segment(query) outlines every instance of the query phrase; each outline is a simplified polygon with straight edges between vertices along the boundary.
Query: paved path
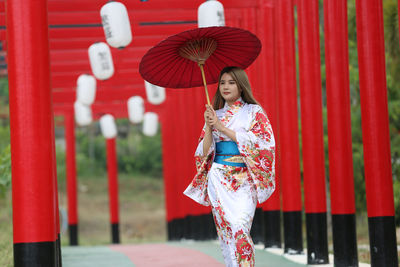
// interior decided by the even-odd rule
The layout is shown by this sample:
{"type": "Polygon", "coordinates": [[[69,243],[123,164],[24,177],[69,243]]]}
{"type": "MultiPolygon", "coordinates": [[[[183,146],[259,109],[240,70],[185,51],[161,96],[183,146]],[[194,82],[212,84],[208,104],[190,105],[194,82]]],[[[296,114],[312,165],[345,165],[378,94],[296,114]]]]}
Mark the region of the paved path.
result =
{"type": "MultiPolygon", "coordinates": [[[[62,247],[63,267],[178,267],[182,266],[199,267],[224,267],[223,260],[219,246],[217,242],[175,242],[148,244],[128,245],[116,245],[92,247],[62,247]]],[[[256,267],[300,267],[305,265],[296,264],[281,256],[257,249],[256,252],[256,267]]]]}

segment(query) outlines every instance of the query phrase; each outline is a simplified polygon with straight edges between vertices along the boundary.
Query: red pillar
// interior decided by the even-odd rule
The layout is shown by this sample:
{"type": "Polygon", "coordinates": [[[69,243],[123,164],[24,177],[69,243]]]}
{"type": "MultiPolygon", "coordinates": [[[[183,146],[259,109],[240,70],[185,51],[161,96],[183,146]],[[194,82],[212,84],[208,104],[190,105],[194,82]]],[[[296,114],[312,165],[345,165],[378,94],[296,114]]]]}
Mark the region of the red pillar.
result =
{"type": "Polygon", "coordinates": [[[308,264],[329,264],[328,251],[326,203],[325,168],[322,114],[322,97],[320,63],[319,27],[318,0],[298,0],[298,11],[299,51],[299,72],[301,103],[302,145],[303,163],[303,182],[306,216],[307,244],[308,264]]]}
{"type": "Polygon", "coordinates": [[[347,0],[324,0],[324,7],[326,78],[327,106],[329,156],[329,171],[332,223],[334,255],[334,266],[358,266],[356,231],[355,216],[355,204],[351,130],[349,76],[347,6],[347,0]]]}
{"type": "Polygon", "coordinates": [[[78,220],[77,197],[77,191],[76,168],[76,161],[75,154],[76,156],[75,145],[75,124],[74,117],[73,113],[69,113],[65,115],[65,128],[66,150],[66,165],[67,187],[68,218],[68,225],[69,233],[70,245],[78,245],[78,220]]]}
{"type": "Polygon", "coordinates": [[[118,192],[118,172],[117,165],[116,142],[116,138],[111,138],[107,139],[106,138],[107,159],[108,184],[109,188],[109,197],[110,219],[112,235],[112,243],[116,244],[120,243],[119,228],[119,215],[118,192]]]}
{"type": "Polygon", "coordinates": [[[55,212],[55,225],[56,233],[55,231],[56,245],[56,259],[58,266],[62,266],[61,244],[60,235],[60,217],[59,209],[58,188],[57,168],[56,151],[55,139],[54,124],[54,114],[52,115],[53,119],[51,120],[52,124],[52,137],[51,141],[52,145],[53,163],[53,168],[54,190],[55,212]]]}
{"type": "MultiPolygon", "coordinates": [[[[276,144],[276,156],[278,148],[278,130],[277,107],[277,100],[275,58],[275,29],[274,6],[272,1],[263,1],[259,0],[257,14],[257,33],[263,44],[263,48],[259,57],[260,66],[257,69],[256,77],[260,80],[260,87],[254,87],[254,94],[257,95],[257,99],[263,107],[272,125],[274,135],[276,144]]],[[[281,212],[280,208],[281,204],[280,193],[279,163],[277,159],[275,161],[275,191],[268,200],[262,205],[264,225],[264,243],[265,247],[281,247],[281,212]]]]}
{"type": "MultiPolygon", "coordinates": [[[[176,201],[176,194],[173,193],[176,183],[175,179],[174,172],[175,153],[173,153],[174,149],[174,143],[175,139],[174,132],[174,128],[172,122],[172,116],[166,116],[164,115],[161,123],[162,129],[162,143],[163,173],[164,185],[165,199],[166,215],[168,234],[168,240],[177,240],[178,238],[176,232],[176,205],[178,204],[176,201]]],[[[167,89],[166,108],[166,114],[172,114],[176,104],[175,97],[173,96],[171,91],[167,89]]]]}
{"type": "Polygon", "coordinates": [[[382,0],[356,0],[357,36],[361,108],[365,172],[369,234],[371,253],[371,266],[397,266],[398,262],[396,243],[396,236],[394,216],[394,206],[391,163],[387,98],[383,19],[382,0]]]}
{"type": "Polygon", "coordinates": [[[278,100],[278,108],[280,153],[281,179],[281,186],[284,222],[284,234],[285,252],[297,253],[301,253],[303,249],[302,240],[302,227],[301,214],[302,206],[301,199],[300,176],[299,149],[298,132],[297,97],[294,36],[294,23],[293,4],[292,0],[282,0],[276,1],[275,16],[276,21],[277,53],[277,86],[279,91],[278,100]]]}
{"type": "Polygon", "coordinates": [[[56,237],[55,198],[55,181],[53,173],[54,155],[52,140],[53,140],[53,116],[51,96],[48,33],[47,10],[47,1],[37,1],[16,0],[8,1],[6,6],[7,20],[8,66],[9,83],[11,151],[12,163],[13,228],[14,242],[14,266],[31,266],[39,264],[45,266],[57,266],[55,246],[56,237]]]}

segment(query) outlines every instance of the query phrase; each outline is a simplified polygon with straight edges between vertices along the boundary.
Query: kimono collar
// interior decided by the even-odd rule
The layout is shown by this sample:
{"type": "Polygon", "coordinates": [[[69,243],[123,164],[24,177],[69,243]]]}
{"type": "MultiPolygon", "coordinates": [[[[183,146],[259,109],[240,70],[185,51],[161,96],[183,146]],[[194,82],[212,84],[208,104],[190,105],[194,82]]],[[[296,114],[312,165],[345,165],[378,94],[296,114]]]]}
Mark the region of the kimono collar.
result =
{"type": "Polygon", "coordinates": [[[230,107],[227,103],[228,102],[225,102],[224,109],[227,111],[233,111],[235,114],[235,111],[238,111],[244,104],[245,103],[241,97],[239,97],[239,99],[234,102],[230,107]]]}

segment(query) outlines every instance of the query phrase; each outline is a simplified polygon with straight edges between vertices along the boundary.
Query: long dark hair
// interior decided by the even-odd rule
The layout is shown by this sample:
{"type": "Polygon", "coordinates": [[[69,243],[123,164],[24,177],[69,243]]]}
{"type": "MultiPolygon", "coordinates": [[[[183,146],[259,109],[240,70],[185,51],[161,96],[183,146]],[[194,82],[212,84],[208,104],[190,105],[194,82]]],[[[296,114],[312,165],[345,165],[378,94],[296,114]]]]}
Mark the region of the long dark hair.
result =
{"type": "Polygon", "coordinates": [[[220,73],[218,81],[218,88],[214,97],[213,108],[216,110],[221,108],[225,106],[225,101],[221,94],[219,89],[221,78],[223,74],[227,73],[232,76],[236,83],[240,92],[241,92],[241,97],[245,103],[254,104],[260,105],[259,104],[254,97],[252,93],[251,87],[247,75],[244,70],[238,67],[233,66],[229,66],[224,68],[220,73]]]}

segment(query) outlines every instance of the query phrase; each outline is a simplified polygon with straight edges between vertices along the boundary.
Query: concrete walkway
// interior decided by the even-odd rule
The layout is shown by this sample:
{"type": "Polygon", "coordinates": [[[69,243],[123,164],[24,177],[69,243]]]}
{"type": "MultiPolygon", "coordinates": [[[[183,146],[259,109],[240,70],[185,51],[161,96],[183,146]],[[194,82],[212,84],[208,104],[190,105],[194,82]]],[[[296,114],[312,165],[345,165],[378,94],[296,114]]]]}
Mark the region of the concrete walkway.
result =
{"type": "MultiPolygon", "coordinates": [[[[63,267],[177,267],[181,266],[200,267],[224,267],[222,255],[218,243],[209,241],[203,242],[195,242],[185,241],[183,242],[175,242],[148,244],[128,245],[116,245],[92,247],[62,247],[63,267]]],[[[295,263],[281,256],[260,249],[256,249],[256,267],[299,267],[304,265],[295,263]]]]}

